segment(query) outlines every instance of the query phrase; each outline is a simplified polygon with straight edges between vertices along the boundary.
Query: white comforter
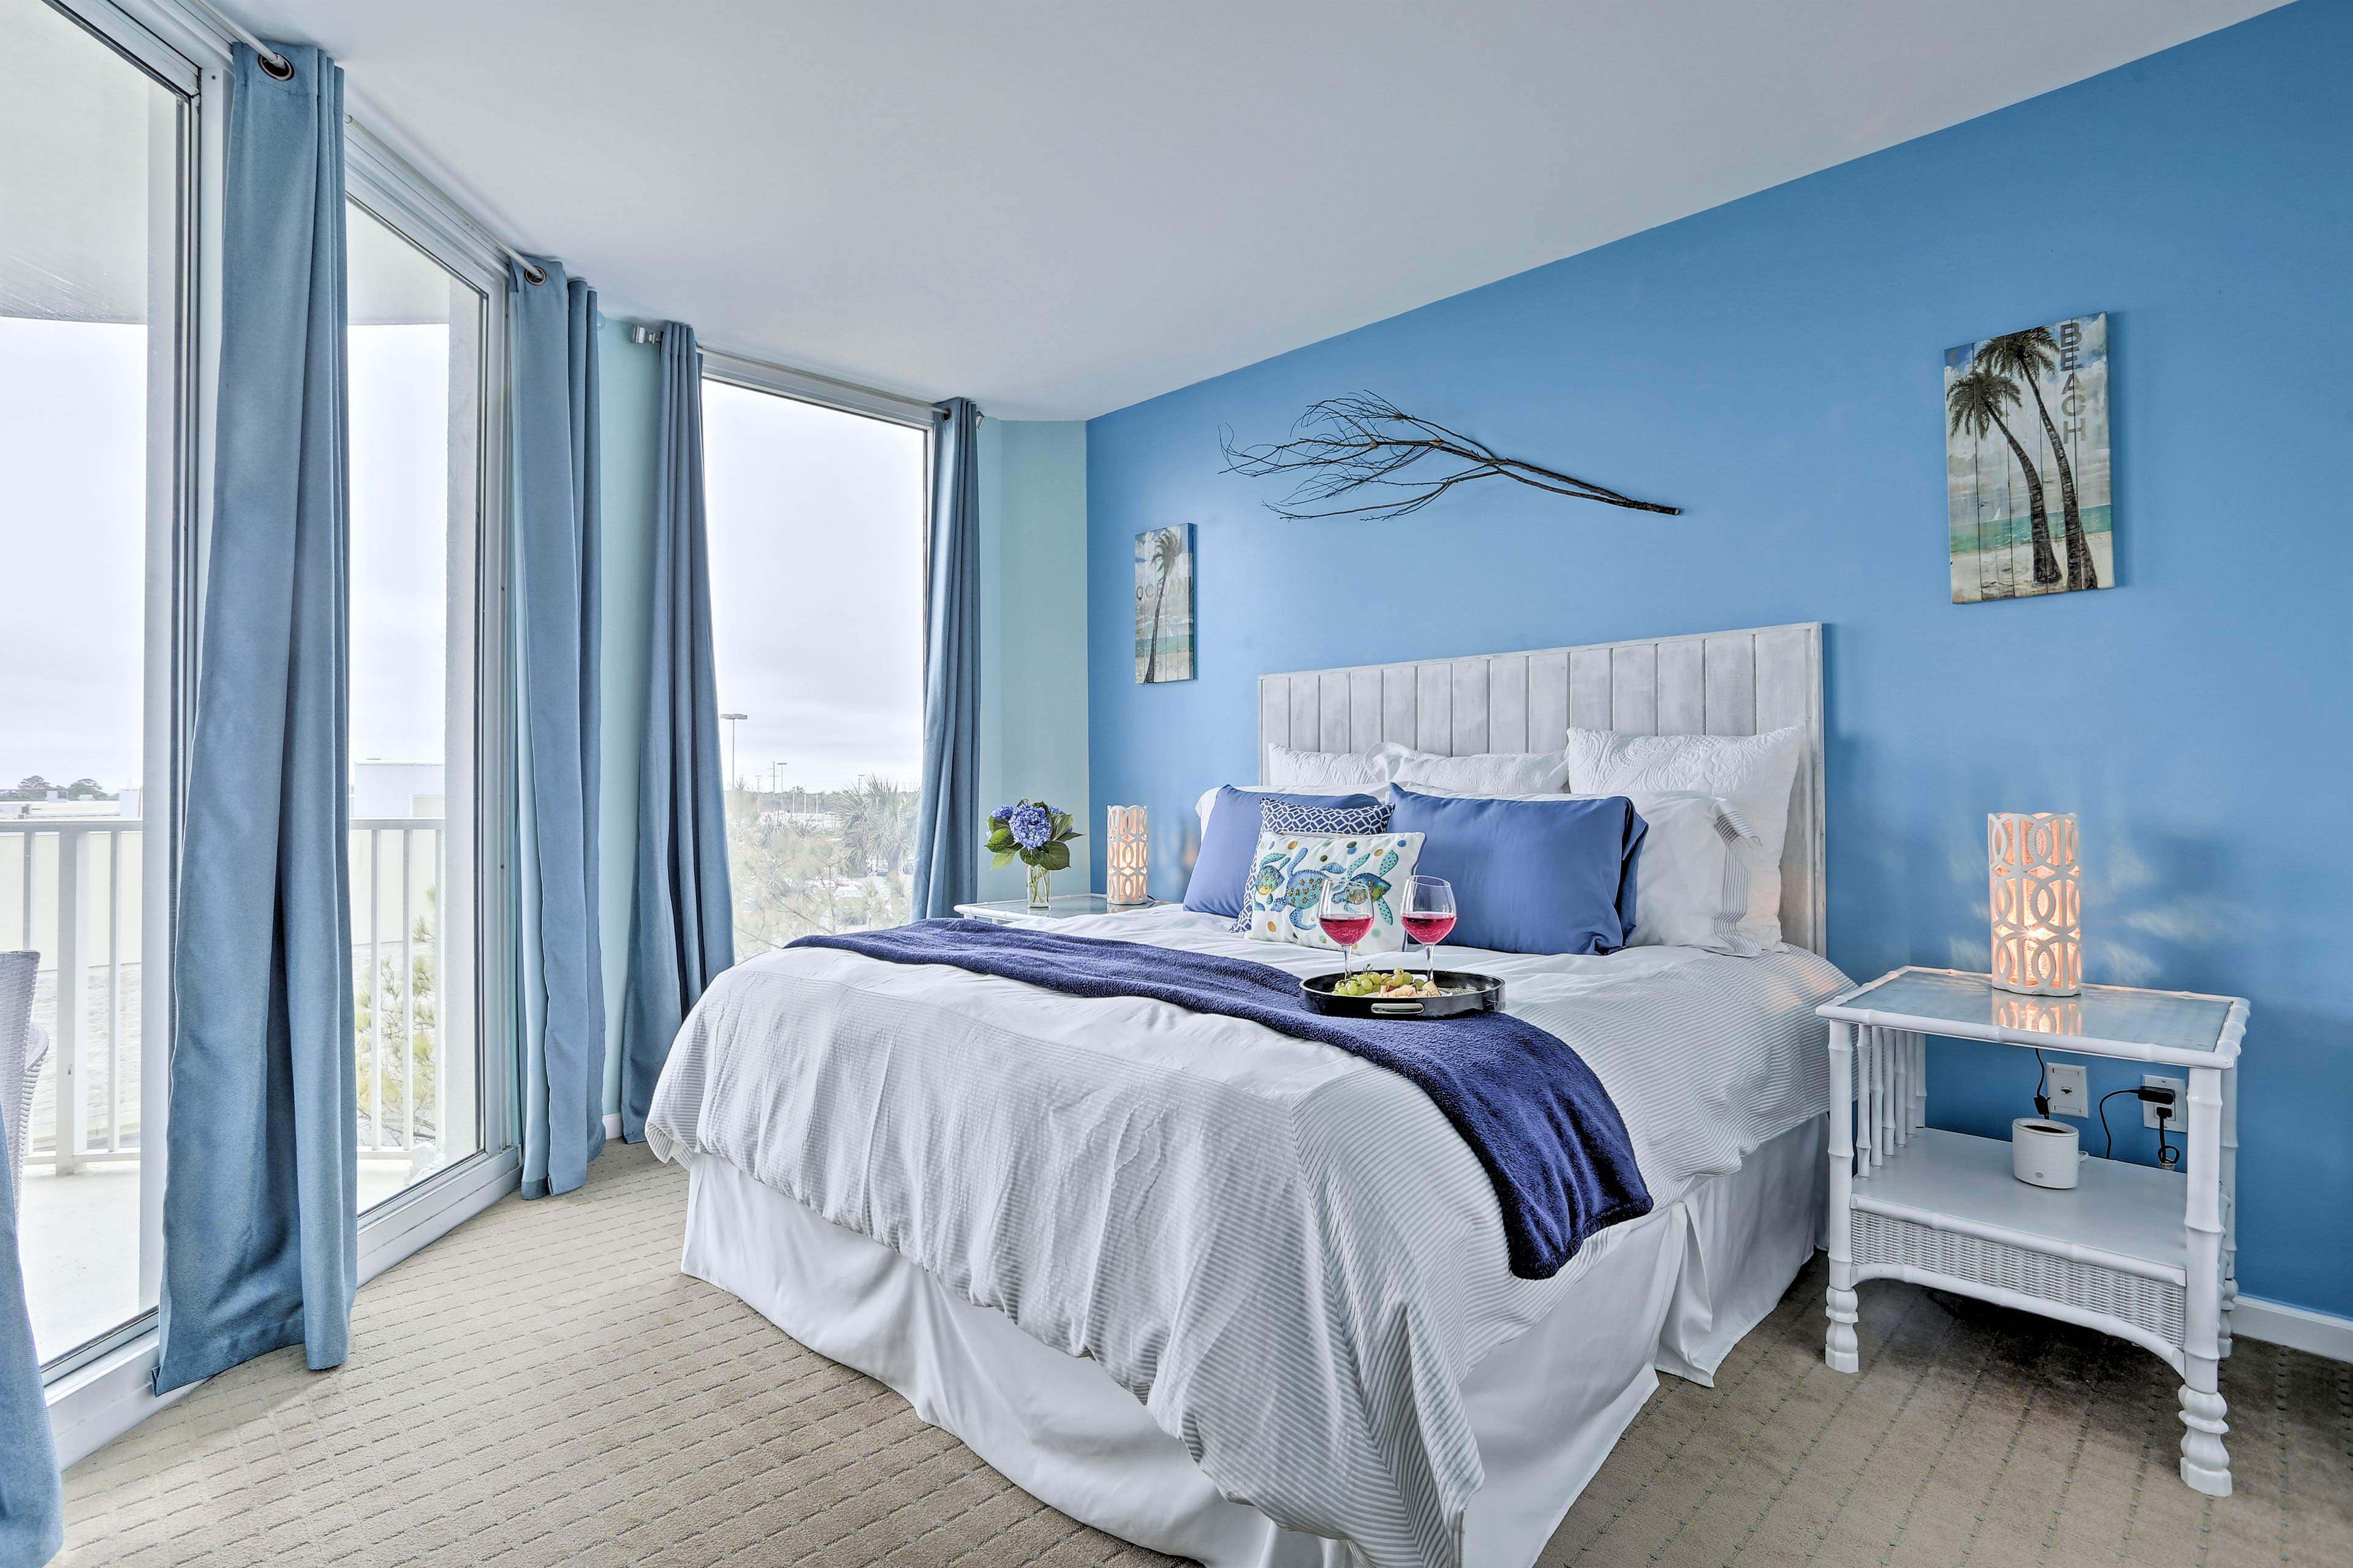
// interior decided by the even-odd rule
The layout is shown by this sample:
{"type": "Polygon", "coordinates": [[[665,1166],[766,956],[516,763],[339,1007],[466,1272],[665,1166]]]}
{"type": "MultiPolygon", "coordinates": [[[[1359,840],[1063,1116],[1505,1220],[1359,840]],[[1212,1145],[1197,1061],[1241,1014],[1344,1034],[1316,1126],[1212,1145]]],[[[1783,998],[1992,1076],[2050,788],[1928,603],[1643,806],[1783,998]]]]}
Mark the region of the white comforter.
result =
{"type": "MultiPolygon", "coordinates": [[[[840,1225],[894,1248],[1052,1347],[1093,1358],[1187,1447],[1221,1491],[1293,1529],[1350,1541],[1380,1568],[1457,1563],[1463,1510],[1482,1475],[1458,1385],[1482,1357],[1551,1309],[1613,1239],[1604,1231],[1552,1280],[1512,1277],[1494,1192],[1470,1151],[1427,1098],[1406,1080],[1334,1048],[1147,1000],[1071,998],[1009,980],[811,949],[770,953],[722,974],[681,1031],[655,1094],[646,1131],[658,1155],[717,1155],[840,1225]]],[[[1825,1059],[1811,1006],[1849,984],[1831,964],[1799,951],[1745,959],[1659,947],[1603,957],[1523,956],[1445,947],[1440,963],[1503,975],[1509,1009],[1567,1041],[1592,1067],[1623,1114],[1654,1204],[1661,1208],[1827,1105],[1825,1059]]],[[[1332,968],[1332,953],[1245,941],[1215,920],[1170,908],[1057,924],[1055,930],[1244,956],[1305,974],[1332,968]]]]}

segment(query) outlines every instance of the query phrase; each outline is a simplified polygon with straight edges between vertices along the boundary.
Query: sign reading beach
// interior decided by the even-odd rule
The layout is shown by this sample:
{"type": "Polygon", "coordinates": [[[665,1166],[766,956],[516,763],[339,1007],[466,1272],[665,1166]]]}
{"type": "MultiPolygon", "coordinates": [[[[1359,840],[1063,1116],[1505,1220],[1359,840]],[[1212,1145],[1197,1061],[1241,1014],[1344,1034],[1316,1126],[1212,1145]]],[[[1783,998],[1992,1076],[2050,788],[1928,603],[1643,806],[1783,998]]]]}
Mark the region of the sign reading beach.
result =
{"type": "Polygon", "coordinates": [[[2001,334],[1950,349],[1945,357],[1951,597],[1957,604],[2115,586],[2107,388],[2106,317],[2103,313],[2001,334]]]}

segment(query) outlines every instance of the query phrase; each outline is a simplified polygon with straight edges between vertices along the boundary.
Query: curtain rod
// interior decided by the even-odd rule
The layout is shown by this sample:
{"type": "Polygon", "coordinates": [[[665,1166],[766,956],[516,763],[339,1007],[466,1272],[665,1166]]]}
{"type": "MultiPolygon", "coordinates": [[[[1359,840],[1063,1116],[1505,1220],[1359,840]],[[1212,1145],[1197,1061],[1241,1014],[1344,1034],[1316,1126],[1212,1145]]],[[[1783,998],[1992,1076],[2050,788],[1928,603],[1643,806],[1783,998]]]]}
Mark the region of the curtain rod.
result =
{"type": "MultiPolygon", "coordinates": [[[[274,49],[251,30],[206,0],[193,0],[194,4],[223,31],[253,49],[264,71],[277,80],[290,80],[294,73],[292,61],[274,49]]],[[[512,246],[482,229],[483,237],[506,256],[522,266],[528,279],[534,285],[545,283],[548,275],[543,268],[512,246]]],[[[406,164],[408,161],[348,113],[343,118],[345,127],[367,138],[378,151],[406,164]]]]}
{"type": "Polygon", "coordinates": [[[290,79],[294,68],[290,59],[273,49],[254,33],[234,18],[205,0],[194,0],[194,4],[222,30],[254,50],[264,70],[278,80],[290,79]]]}
{"type": "MultiPolygon", "coordinates": [[[[466,221],[491,246],[522,267],[528,279],[534,285],[544,283],[548,276],[544,269],[520,250],[491,233],[470,213],[465,213],[466,221]]],[[[397,163],[422,181],[425,177],[399,152],[348,113],[343,118],[345,128],[371,142],[378,153],[397,163]]]]}
{"type": "MultiPolygon", "coordinates": [[[[940,416],[941,404],[904,394],[895,393],[825,374],[807,370],[756,357],[705,345],[701,349],[706,360],[712,358],[776,374],[820,387],[834,387],[853,395],[910,408],[929,407],[934,417],[940,416]]],[[[659,345],[663,340],[662,329],[634,322],[629,329],[632,342],[645,345],[659,345]]],[[[976,409],[976,423],[987,417],[976,409]]]]}

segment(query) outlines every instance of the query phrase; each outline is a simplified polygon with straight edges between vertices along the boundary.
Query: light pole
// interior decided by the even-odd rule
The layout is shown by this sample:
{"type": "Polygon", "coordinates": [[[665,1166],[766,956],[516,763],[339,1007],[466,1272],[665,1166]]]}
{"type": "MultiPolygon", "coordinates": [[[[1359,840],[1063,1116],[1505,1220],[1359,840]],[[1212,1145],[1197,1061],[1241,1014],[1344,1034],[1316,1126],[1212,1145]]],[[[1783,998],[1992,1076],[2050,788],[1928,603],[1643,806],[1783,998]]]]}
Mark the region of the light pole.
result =
{"type": "Polygon", "coordinates": [[[735,781],[739,776],[737,769],[737,742],[739,731],[737,727],[741,721],[748,718],[748,714],[738,712],[721,713],[719,717],[730,726],[730,787],[736,787],[735,781]]]}

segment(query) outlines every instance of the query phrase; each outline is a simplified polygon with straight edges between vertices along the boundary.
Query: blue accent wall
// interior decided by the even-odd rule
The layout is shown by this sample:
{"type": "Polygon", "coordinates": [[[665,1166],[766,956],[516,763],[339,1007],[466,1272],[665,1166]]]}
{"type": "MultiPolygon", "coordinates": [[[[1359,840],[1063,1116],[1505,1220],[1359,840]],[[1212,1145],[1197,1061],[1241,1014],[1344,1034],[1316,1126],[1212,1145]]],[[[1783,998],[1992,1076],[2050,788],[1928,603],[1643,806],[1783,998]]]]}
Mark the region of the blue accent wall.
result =
{"type": "MultiPolygon", "coordinates": [[[[1180,896],[1197,836],[1191,801],[1208,784],[1255,778],[1255,681],[1260,673],[1814,620],[1827,624],[1831,956],[1858,979],[1905,962],[1983,969],[1988,956],[1984,823],[1989,809],[2071,810],[2082,815],[2091,979],[2247,994],[2254,1005],[2242,1085],[2241,1280],[2246,1293],[2353,1314],[2353,965],[2338,918],[2353,858],[2348,671],[2353,668],[2353,3],[2306,1],[1987,117],[1091,421],[1087,430],[1092,784],[1094,797],[1152,806],[1157,895],[1180,896]],[[1949,345],[2096,310],[2109,311],[2118,589],[2025,601],[1949,604],[1940,361],[1949,345]],[[1218,430],[1271,441],[1315,399],[1368,388],[1523,458],[1686,510],[1671,520],[1556,499],[1500,481],[1458,491],[1408,521],[1282,522],[1261,508],[1282,486],[1221,476],[1218,430]],[[1197,523],[1198,679],[1139,688],[1131,668],[1132,535],[1179,521],[1197,523]]],[[[2024,1053],[1940,1046],[1931,1071],[1934,1120],[2001,1136],[2034,1088],[2024,1053]]],[[[2156,1143],[2126,1100],[2118,1152],[2150,1159],[2156,1143]]],[[[1400,199],[1399,225],[1445,221],[1437,193],[1400,199]]],[[[2138,1079],[2098,1068],[2095,1094],[2138,1079]]]]}

